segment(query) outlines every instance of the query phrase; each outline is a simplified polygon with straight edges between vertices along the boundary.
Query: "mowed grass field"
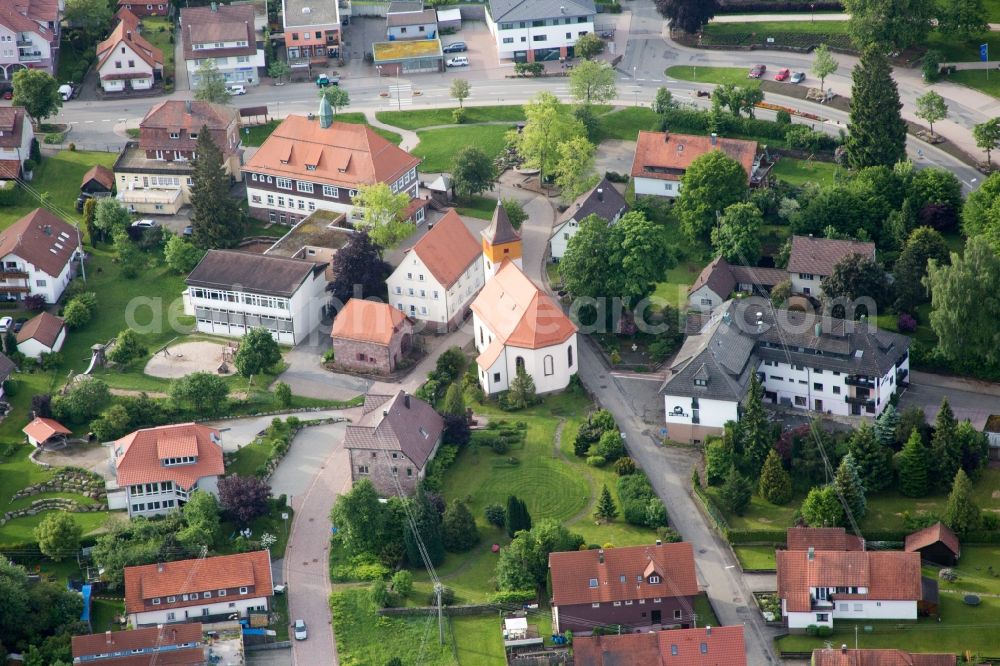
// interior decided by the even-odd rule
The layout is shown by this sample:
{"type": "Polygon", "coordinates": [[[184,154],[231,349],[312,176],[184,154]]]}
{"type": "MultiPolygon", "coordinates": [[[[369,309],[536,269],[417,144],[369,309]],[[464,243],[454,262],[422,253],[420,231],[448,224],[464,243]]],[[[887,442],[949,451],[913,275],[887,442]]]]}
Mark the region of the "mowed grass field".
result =
{"type": "MultiPolygon", "coordinates": [[[[243,145],[252,147],[260,146],[275,130],[281,121],[276,119],[263,124],[250,127],[248,132],[244,131],[243,138],[243,145]]],[[[364,113],[358,112],[341,112],[336,114],[335,121],[356,124],[369,124],[364,113]]],[[[396,145],[401,143],[402,137],[397,133],[373,126],[374,131],[381,136],[396,145]]]]}
{"type": "Polygon", "coordinates": [[[471,125],[466,126],[418,131],[419,143],[411,152],[422,159],[421,172],[428,173],[450,171],[455,153],[463,146],[477,146],[492,159],[501,153],[506,143],[506,135],[509,130],[513,129],[514,125],[471,125]]]}
{"type": "Polygon", "coordinates": [[[749,64],[747,68],[725,67],[704,67],[680,65],[676,65],[667,68],[665,72],[666,76],[686,81],[700,82],[716,84],[723,84],[746,85],[748,78],[749,64]]]}

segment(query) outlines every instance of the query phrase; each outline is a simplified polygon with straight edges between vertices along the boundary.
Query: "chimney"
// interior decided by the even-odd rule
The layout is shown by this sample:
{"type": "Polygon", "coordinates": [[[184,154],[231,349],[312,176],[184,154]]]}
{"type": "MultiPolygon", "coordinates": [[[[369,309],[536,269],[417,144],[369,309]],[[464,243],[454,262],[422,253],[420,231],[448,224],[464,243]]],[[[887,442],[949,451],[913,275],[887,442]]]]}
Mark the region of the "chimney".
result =
{"type": "Polygon", "coordinates": [[[176,629],[172,629],[171,634],[173,643],[176,644],[177,638],[177,633],[176,629]]]}
{"type": "Polygon", "coordinates": [[[112,632],[109,630],[105,632],[106,640],[106,644],[110,647],[113,643],[111,636],[112,632]]]}
{"type": "Polygon", "coordinates": [[[808,548],[807,555],[809,561],[813,561],[814,560],[815,550],[813,546],[809,546],[808,548]]]}
{"type": "Polygon", "coordinates": [[[599,558],[599,564],[603,565],[604,563],[604,552],[603,548],[598,550],[599,558]]]}
{"type": "Polygon", "coordinates": [[[404,393],[404,404],[405,408],[409,409],[410,407],[410,395],[406,393],[404,393]]]}
{"type": "Polygon", "coordinates": [[[664,141],[666,144],[669,140],[670,136],[669,130],[665,128],[664,133],[664,141]]]}
{"type": "Polygon", "coordinates": [[[706,636],[709,637],[711,636],[712,628],[710,625],[708,626],[706,626],[706,636]]]}
{"type": "Polygon", "coordinates": [[[164,571],[163,563],[157,563],[157,572],[159,573],[163,573],[164,571]]]}
{"type": "Polygon", "coordinates": [[[127,31],[126,34],[126,39],[129,41],[131,41],[132,37],[132,35],[131,31],[127,31]]]}
{"type": "Polygon", "coordinates": [[[602,188],[598,188],[596,192],[598,201],[599,201],[603,202],[604,198],[603,194],[603,190],[602,188]]]}
{"type": "Polygon", "coordinates": [[[847,644],[842,644],[841,647],[841,652],[842,654],[846,654],[848,650],[848,648],[847,644]]]}
{"type": "Polygon", "coordinates": [[[715,146],[716,145],[717,145],[718,134],[716,132],[712,132],[711,135],[711,145],[715,146]]]}

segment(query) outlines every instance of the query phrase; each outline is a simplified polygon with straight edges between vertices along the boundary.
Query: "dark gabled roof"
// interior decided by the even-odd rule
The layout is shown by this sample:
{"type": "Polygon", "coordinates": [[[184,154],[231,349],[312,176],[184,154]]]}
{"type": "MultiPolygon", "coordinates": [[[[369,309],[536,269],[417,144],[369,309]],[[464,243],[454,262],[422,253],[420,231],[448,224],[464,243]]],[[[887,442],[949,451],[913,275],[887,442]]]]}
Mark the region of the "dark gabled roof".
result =
{"type": "Polygon", "coordinates": [[[108,168],[102,165],[95,165],[86,172],[81,182],[81,188],[92,180],[95,181],[109,191],[113,189],[115,180],[113,172],[108,168]]]}
{"type": "Polygon", "coordinates": [[[850,256],[857,254],[870,258],[874,258],[876,249],[874,243],[849,240],[819,238],[808,236],[793,236],[788,264],[788,271],[794,273],[804,273],[825,276],[832,275],[834,267],[841,261],[850,256]]]}
{"type": "Polygon", "coordinates": [[[0,382],[5,381],[16,368],[16,364],[4,354],[0,352],[0,382]]]}
{"type": "Polygon", "coordinates": [[[956,557],[960,555],[961,551],[959,539],[954,532],[941,522],[937,522],[933,525],[924,528],[906,536],[904,550],[908,552],[918,551],[937,542],[944,544],[956,557]]]}
{"type": "Polygon", "coordinates": [[[185,283],[189,286],[229,290],[237,287],[242,291],[290,298],[310,275],[325,270],[327,264],[282,257],[227,250],[210,250],[189,275],[185,283]]]}
{"type": "Polygon", "coordinates": [[[489,0],[489,12],[494,22],[505,21],[518,21],[553,18],[568,16],[590,16],[596,14],[596,9],[593,0],[489,0]]]}
{"type": "Polygon", "coordinates": [[[0,257],[12,253],[53,277],[58,277],[71,259],[78,246],[79,237],[76,228],[47,210],[39,208],[28,214],[0,233],[0,257]]]}
{"type": "Polygon", "coordinates": [[[444,429],[444,420],[431,405],[401,390],[393,396],[379,395],[367,395],[363,409],[364,414],[357,424],[347,426],[344,446],[348,449],[363,449],[393,451],[400,451],[420,469],[424,467],[436,448],[444,429]]]}
{"type": "Polygon", "coordinates": [[[689,294],[705,286],[721,298],[725,299],[741,284],[749,284],[757,286],[772,287],[788,279],[788,273],[782,269],[745,266],[729,264],[723,257],[719,256],[704,268],[689,289],[689,294]]]}
{"type": "Polygon", "coordinates": [[[489,226],[481,232],[485,240],[492,245],[497,245],[519,241],[521,237],[519,233],[514,229],[504,208],[501,202],[498,201],[489,226]]]}
{"type": "Polygon", "coordinates": [[[629,208],[624,196],[604,177],[596,186],[576,199],[562,215],[557,226],[571,220],[581,221],[588,216],[593,214],[609,222],[621,213],[626,212],[629,208]]]}
{"type": "Polygon", "coordinates": [[[823,527],[819,528],[801,527],[791,527],[786,530],[786,540],[787,550],[793,551],[806,550],[811,547],[815,550],[846,551],[857,551],[864,550],[864,545],[862,539],[854,535],[847,534],[846,529],[841,527],[823,527]]]}

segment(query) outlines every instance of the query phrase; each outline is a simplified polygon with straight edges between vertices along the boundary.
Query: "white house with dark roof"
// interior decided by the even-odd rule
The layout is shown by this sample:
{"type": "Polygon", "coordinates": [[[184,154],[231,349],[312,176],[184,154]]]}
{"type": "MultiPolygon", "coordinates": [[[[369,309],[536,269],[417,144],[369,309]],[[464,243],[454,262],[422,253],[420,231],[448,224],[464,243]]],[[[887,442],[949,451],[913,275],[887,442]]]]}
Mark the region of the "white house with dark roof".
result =
{"type": "Polygon", "coordinates": [[[26,215],[9,227],[0,232],[0,297],[9,300],[22,300],[29,295],[41,295],[47,303],[56,303],[75,274],[74,261],[79,255],[79,234],[76,228],[45,209],[39,208],[26,215]]]}
{"type": "Polygon", "coordinates": [[[422,237],[405,256],[387,280],[390,304],[410,317],[436,326],[442,331],[459,325],[469,311],[469,306],[484,284],[484,272],[480,246],[454,209],[449,209],[427,234],[422,237]]]}
{"type": "Polygon", "coordinates": [[[753,372],[763,385],[765,402],[822,413],[874,417],[882,412],[909,373],[909,337],[876,328],[868,323],[823,317],[797,311],[775,310],[765,298],[753,297],[726,302],[709,316],[698,332],[687,337],[669,369],[660,391],[664,400],[668,438],[680,442],[700,442],[710,435],[720,434],[726,421],[737,421],[753,372]]]}
{"type": "Polygon", "coordinates": [[[265,327],[280,344],[299,344],[318,327],[328,300],[326,296],[326,263],[228,250],[210,250],[186,279],[187,288],[183,293],[185,313],[196,317],[197,330],[205,333],[241,337],[252,328],[265,327]]]}
{"type": "Polygon", "coordinates": [[[597,12],[593,0],[490,0],[487,5],[486,23],[495,41],[500,61],[528,62],[554,60],[572,56],[575,43],[581,36],[594,32],[594,20],[597,12]]]}
{"type": "Polygon", "coordinates": [[[793,292],[818,298],[822,296],[821,281],[832,274],[836,265],[850,256],[859,255],[875,260],[876,247],[874,243],[796,235],[792,237],[791,249],[787,268],[792,285],[793,292]]]}
{"type": "Polygon", "coordinates": [[[412,494],[424,476],[427,464],[433,458],[441,441],[444,429],[444,420],[431,405],[401,390],[394,395],[366,394],[362,418],[355,424],[347,425],[344,446],[350,454],[352,483],[369,478],[381,496],[388,497],[412,494]]]}
{"type": "Polygon", "coordinates": [[[16,335],[18,351],[29,358],[37,359],[43,354],[49,354],[60,351],[66,338],[66,327],[63,319],[48,312],[43,311],[25,323],[21,329],[16,335]]]}
{"type": "Polygon", "coordinates": [[[709,311],[725,303],[735,291],[748,292],[758,295],[768,295],[773,287],[788,279],[788,273],[783,269],[755,267],[729,264],[723,257],[719,256],[704,268],[689,289],[688,294],[689,308],[693,310],[709,311]]]}
{"type": "Polygon", "coordinates": [[[596,215],[612,226],[630,209],[624,197],[605,177],[591,189],[579,196],[567,209],[558,220],[550,237],[550,250],[552,259],[557,262],[564,256],[570,239],[576,234],[582,221],[590,215],[596,215]]]}

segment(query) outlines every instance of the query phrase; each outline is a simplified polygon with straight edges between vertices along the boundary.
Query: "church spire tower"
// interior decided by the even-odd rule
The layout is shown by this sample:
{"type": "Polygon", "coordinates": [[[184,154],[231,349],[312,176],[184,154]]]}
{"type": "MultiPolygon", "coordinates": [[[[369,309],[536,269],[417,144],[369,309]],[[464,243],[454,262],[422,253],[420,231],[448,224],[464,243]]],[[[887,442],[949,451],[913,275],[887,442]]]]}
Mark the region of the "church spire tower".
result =
{"type": "Polygon", "coordinates": [[[482,233],[483,239],[482,248],[485,277],[487,281],[497,272],[504,259],[508,259],[514,262],[518,267],[522,269],[522,243],[520,234],[514,229],[505,210],[498,200],[490,225],[482,233]]]}

